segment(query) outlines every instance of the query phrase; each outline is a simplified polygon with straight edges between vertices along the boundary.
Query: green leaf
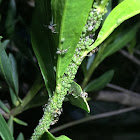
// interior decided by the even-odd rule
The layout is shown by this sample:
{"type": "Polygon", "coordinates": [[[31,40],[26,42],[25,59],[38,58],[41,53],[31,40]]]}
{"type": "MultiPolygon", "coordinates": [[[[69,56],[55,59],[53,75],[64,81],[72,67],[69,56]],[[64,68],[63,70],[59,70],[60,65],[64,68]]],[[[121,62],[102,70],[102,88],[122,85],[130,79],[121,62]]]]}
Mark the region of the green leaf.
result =
{"type": "Polygon", "coordinates": [[[125,31],[124,31],[118,35],[118,36],[114,41],[114,42],[110,44],[103,50],[103,54],[100,60],[100,62],[102,61],[107,57],[111,55],[119,50],[124,47],[125,47],[126,43],[127,44],[135,37],[139,27],[140,27],[140,23],[138,23],[130,29],[125,31]]]}
{"type": "Polygon", "coordinates": [[[102,89],[112,80],[114,73],[114,71],[112,70],[110,70],[106,72],[98,78],[90,82],[84,89],[84,91],[89,92],[94,91],[98,91],[102,89]]]}
{"type": "Polygon", "coordinates": [[[54,52],[57,52],[53,50],[55,49],[54,45],[54,36],[46,26],[49,25],[51,13],[50,9],[51,5],[50,6],[50,1],[44,0],[37,0],[32,20],[31,31],[31,40],[33,49],[37,58],[42,75],[45,82],[46,87],[50,96],[51,96],[55,88],[55,73],[54,69],[55,63],[54,56],[55,58],[54,52]]]}
{"type": "Polygon", "coordinates": [[[29,125],[23,121],[19,119],[14,117],[13,120],[18,124],[25,126],[29,125]]]}
{"type": "Polygon", "coordinates": [[[59,136],[60,137],[55,137],[48,131],[46,131],[42,136],[40,140],[72,140],[67,137],[63,135],[59,136]]]}
{"type": "Polygon", "coordinates": [[[0,73],[5,79],[8,84],[13,90],[14,91],[15,91],[15,87],[12,75],[12,67],[9,59],[5,51],[1,42],[0,43],[0,73]]]}
{"type": "Polygon", "coordinates": [[[18,98],[15,94],[15,92],[11,89],[13,88],[9,88],[11,99],[12,102],[14,106],[18,106],[20,102],[19,102],[18,98]]]}
{"type": "Polygon", "coordinates": [[[97,47],[100,44],[112,33],[114,29],[118,27],[121,23],[130,18],[140,13],[140,0],[125,0],[122,2],[113,9],[105,21],[103,25],[103,26],[100,31],[97,39],[93,45],[93,48],[97,47]]]}
{"type": "Polygon", "coordinates": [[[24,140],[24,136],[22,132],[20,132],[16,140],[24,140]]]}
{"type": "Polygon", "coordinates": [[[3,48],[6,49],[10,41],[11,40],[4,40],[2,43],[3,48]]]}
{"type": "Polygon", "coordinates": [[[8,11],[5,24],[6,31],[8,36],[11,37],[13,35],[15,28],[15,21],[16,9],[16,5],[15,0],[10,0],[9,3],[8,11]]]}
{"type": "Polygon", "coordinates": [[[13,117],[14,116],[10,116],[9,120],[8,121],[8,126],[11,133],[13,135],[14,130],[13,117]]]}
{"type": "Polygon", "coordinates": [[[54,24],[56,24],[56,30],[58,33],[56,39],[56,43],[58,47],[61,51],[63,51],[67,50],[66,54],[58,55],[57,70],[57,74],[56,74],[58,78],[63,75],[72,58],[73,55],[77,44],[78,42],[84,26],[88,17],[89,12],[92,6],[93,0],[87,0],[89,1],[81,0],[58,0],[52,0],[52,9],[54,24]]]}
{"type": "Polygon", "coordinates": [[[42,89],[44,90],[41,90],[37,93],[39,94],[35,94],[37,95],[25,106],[24,111],[30,108],[32,108],[44,105],[45,104],[47,104],[48,100],[48,95],[46,89],[42,89]]]}
{"type": "Polygon", "coordinates": [[[90,111],[90,109],[85,97],[82,95],[87,94],[83,92],[81,88],[77,83],[73,82],[71,87],[70,94],[69,93],[68,98],[71,104],[83,109],[89,113],[90,111]]]}
{"type": "Polygon", "coordinates": [[[2,108],[5,112],[9,113],[10,111],[9,110],[1,100],[0,98],[0,108],[2,108]]]}
{"type": "Polygon", "coordinates": [[[14,139],[11,133],[10,132],[8,127],[6,123],[1,114],[0,115],[0,135],[3,140],[14,140],[14,139]]]}
{"type": "Polygon", "coordinates": [[[18,95],[19,87],[18,74],[17,70],[17,66],[16,61],[13,55],[11,54],[9,54],[9,58],[11,63],[12,69],[12,75],[15,87],[16,95],[18,95]]]}
{"type": "Polygon", "coordinates": [[[10,87],[10,93],[12,102],[15,106],[19,105],[18,97],[17,97],[19,89],[19,84],[18,77],[17,66],[16,61],[13,55],[11,54],[9,54],[9,57],[12,68],[12,76],[14,83],[15,89],[15,93],[10,87]]]}
{"type": "Polygon", "coordinates": [[[58,137],[57,136],[56,140],[72,140],[66,136],[62,135],[58,137]]]}
{"type": "Polygon", "coordinates": [[[56,139],[47,129],[46,132],[42,135],[40,140],[56,140],[56,139]]]}

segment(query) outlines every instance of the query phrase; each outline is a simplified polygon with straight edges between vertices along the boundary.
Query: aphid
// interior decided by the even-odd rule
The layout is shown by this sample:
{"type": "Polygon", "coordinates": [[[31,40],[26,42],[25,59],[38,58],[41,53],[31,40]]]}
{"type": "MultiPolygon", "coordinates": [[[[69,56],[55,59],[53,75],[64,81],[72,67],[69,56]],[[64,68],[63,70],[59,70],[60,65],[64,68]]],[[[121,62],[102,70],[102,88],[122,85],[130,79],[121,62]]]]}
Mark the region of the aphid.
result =
{"type": "Polygon", "coordinates": [[[49,22],[51,23],[47,26],[47,25],[43,25],[46,27],[48,27],[48,29],[50,29],[52,33],[59,33],[55,31],[56,27],[57,24],[53,24],[53,20],[49,22]]]}
{"type": "Polygon", "coordinates": [[[62,50],[61,50],[57,48],[56,54],[63,55],[67,52],[70,47],[66,48],[68,49],[62,50]]]}
{"type": "Polygon", "coordinates": [[[81,97],[86,98],[88,97],[88,94],[86,92],[82,92],[81,95],[81,97]]]}
{"type": "Polygon", "coordinates": [[[61,50],[57,48],[56,54],[63,55],[68,51],[68,49],[62,50],[61,50]]]}
{"type": "Polygon", "coordinates": [[[88,26],[88,31],[92,31],[93,27],[94,26],[90,26],[89,28],[88,26]]]}
{"type": "Polygon", "coordinates": [[[55,31],[55,28],[57,24],[53,24],[53,21],[50,21],[50,25],[48,25],[48,27],[51,31],[53,33],[59,33],[55,31]]]}

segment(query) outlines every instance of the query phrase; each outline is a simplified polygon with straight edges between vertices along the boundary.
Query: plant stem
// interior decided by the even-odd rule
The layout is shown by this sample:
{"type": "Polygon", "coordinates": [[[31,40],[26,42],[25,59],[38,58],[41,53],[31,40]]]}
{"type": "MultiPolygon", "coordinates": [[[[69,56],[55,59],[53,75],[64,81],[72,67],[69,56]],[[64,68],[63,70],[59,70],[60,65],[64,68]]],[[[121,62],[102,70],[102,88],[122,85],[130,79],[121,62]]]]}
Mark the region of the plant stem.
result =
{"type": "MultiPolygon", "coordinates": [[[[33,134],[31,138],[31,140],[39,140],[43,134],[45,132],[51,127],[49,126],[55,124],[58,120],[58,118],[62,111],[61,107],[65,97],[70,88],[74,78],[81,63],[84,58],[90,50],[90,46],[92,39],[89,38],[89,33],[87,29],[87,32],[81,35],[79,43],[78,43],[74,54],[72,60],[66,70],[63,76],[57,79],[56,83],[56,87],[55,92],[54,92],[52,97],[50,97],[47,105],[45,105],[46,107],[44,110],[44,114],[40,121],[39,122],[38,126],[35,129],[33,134]],[[86,44],[83,44],[83,42],[86,42],[86,44]],[[88,38],[87,40],[85,39],[88,38]]],[[[93,13],[93,17],[96,17],[96,22],[94,26],[93,33],[93,35],[98,28],[101,22],[101,19],[103,14],[98,13],[98,12],[96,9],[98,5],[94,6],[94,4],[93,3],[93,7],[91,10],[94,14],[93,13]]],[[[90,19],[86,23],[91,22],[90,19]]],[[[88,27],[87,28],[88,30],[88,27]]]]}
{"type": "Polygon", "coordinates": [[[42,78],[41,80],[40,78],[36,80],[29,91],[28,92],[24,99],[23,100],[21,104],[12,110],[11,109],[10,115],[15,116],[23,112],[25,107],[33,98],[37,93],[43,86],[44,84],[42,80],[42,78]]]}

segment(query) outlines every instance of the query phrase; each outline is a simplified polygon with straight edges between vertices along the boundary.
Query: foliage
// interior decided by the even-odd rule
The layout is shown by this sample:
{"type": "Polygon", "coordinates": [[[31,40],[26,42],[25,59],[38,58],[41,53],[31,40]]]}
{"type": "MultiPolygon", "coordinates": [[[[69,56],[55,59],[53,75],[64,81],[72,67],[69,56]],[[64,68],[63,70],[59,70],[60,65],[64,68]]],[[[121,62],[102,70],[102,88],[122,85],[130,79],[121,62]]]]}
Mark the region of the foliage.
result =
{"type": "MultiPolygon", "coordinates": [[[[137,47],[137,32],[140,26],[140,22],[138,21],[140,10],[140,0],[127,0],[116,2],[109,0],[91,0],[87,1],[83,0],[50,0],[36,0],[35,6],[33,9],[33,13],[31,12],[32,20],[30,20],[30,26],[27,21],[31,18],[27,19],[21,14],[20,16],[20,3],[14,0],[10,0],[7,2],[1,0],[0,3],[0,28],[0,74],[0,90],[2,93],[2,97],[0,100],[0,135],[3,140],[13,140],[14,132],[14,123],[28,127],[30,124],[20,118],[18,115],[24,112],[25,110],[44,105],[43,109],[44,113],[33,133],[31,139],[34,140],[44,139],[53,140],[67,140],[71,139],[63,135],[56,137],[51,134],[48,129],[57,122],[62,112],[62,106],[64,101],[68,101],[72,104],[84,110],[89,114],[93,107],[88,105],[88,101],[92,101],[92,96],[88,97],[88,93],[97,92],[103,91],[116,75],[116,71],[113,67],[103,70],[96,75],[97,71],[106,59],[110,59],[112,55],[117,53],[121,49],[129,45],[128,52],[132,55],[137,47]],[[131,23],[131,18],[135,18],[135,23],[131,23]],[[7,6],[6,15],[2,12],[6,9],[7,6]],[[116,3],[115,9],[111,6],[116,3]],[[3,117],[8,120],[6,123],[3,117]],[[81,83],[81,77],[83,78],[81,83]],[[76,75],[78,70],[78,75],[76,75]]],[[[19,131],[17,136],[17,140],[24,140],[26,135],[19,131]]],[[[27,3],[32,6],[35,1],[31,1],[27,3]]],[[[136,64],[140,65],[137,59],[134,60],[136,64]]]]}

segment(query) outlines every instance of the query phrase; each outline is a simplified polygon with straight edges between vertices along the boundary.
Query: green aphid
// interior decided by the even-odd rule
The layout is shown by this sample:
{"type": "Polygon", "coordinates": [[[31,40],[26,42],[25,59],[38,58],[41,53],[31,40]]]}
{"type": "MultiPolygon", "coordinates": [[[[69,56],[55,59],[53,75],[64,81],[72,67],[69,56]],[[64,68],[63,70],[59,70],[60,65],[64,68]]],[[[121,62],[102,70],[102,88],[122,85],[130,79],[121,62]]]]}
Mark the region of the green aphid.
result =
{"type": "Polygon", "coordinates": [[[83,46],[82,44],[81,49],[84,50],[85,48],[84,44],[83,46]]]}
{"type": "Polygon", "coordinates": [[[74,62],[78,61],[76,59],[76,57],[73,57],[72,61],[73,59],[73,63],[74,62]]]}
{"type": "Polygon", "coordinates": [[[86,27],[83,27],[83,28],[82,32],[85,33],[86,33],[86,27]]]}
{"type": "Polygon", "coordinates": [[[66,38],[62,38],[61,41],[61,43],[64,43],[65,39],[66,38]]]}

